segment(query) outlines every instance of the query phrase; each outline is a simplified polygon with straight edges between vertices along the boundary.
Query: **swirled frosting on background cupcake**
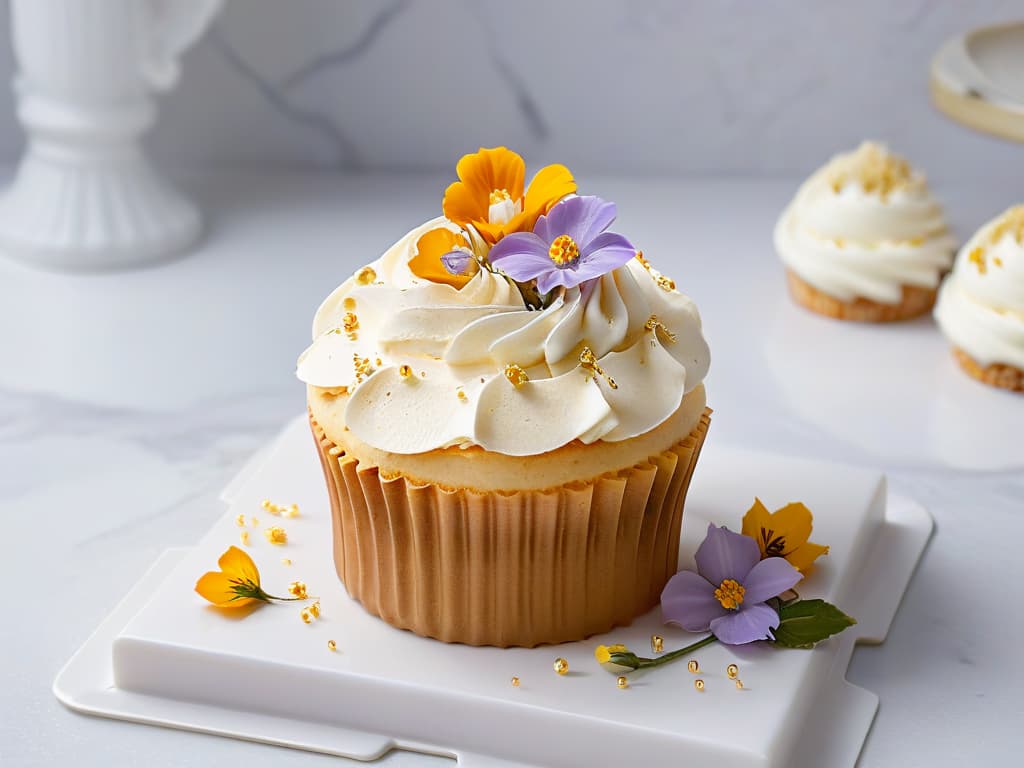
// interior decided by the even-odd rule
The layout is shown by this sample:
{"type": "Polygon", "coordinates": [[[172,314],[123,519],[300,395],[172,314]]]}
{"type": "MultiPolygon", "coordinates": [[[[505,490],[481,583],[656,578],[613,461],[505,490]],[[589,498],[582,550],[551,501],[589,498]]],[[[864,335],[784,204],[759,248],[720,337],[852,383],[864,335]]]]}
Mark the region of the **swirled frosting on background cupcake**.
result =
{"type": "Polygon", "coordinates": [[[513,457],[542,454],[572,442],[623,441],[648,432],[675,414],[688,392],[703,398],[702,383],[708,369],[709,353],[695,304],[650,265],[625,237],[610,231],[617,208],[600,198],[575,196],[575,182],[563,166],[547,166],[524,191],[523,159],[502,147],[465,156],[457,168],[460,179],[445,194],[442,216],[415,228],[380,257],[344,282],[323,302],[314,319],[312,344],[299,359],[297,374],[306,384],[347,397],[345,425],[361,442],[395,454],[415,454],[453,446],[476,446],[513,457]]]}
{"type": "Polygon", "coordinates": [[[935,310],[936,319],[947,338],[975,363],[981,366],[1006,365],[1024,371],[1024,204],[1010,209],[981,227],[961,249],[953,271],[943,284],[935,310]]]}
{"type": "Polygon", "coordinates": [[[774,234],[775,248],[788,269],[815,288],[846,303],[861,298],[882,304],[901,303],[904,285],[934,290],[952,263],[955,246],[941,207],[930,194],[925,177],[911,168],[908,162],[880,145],[864,141],[856,151],[835,156],[804,183],[778,221],[774,234]]]}

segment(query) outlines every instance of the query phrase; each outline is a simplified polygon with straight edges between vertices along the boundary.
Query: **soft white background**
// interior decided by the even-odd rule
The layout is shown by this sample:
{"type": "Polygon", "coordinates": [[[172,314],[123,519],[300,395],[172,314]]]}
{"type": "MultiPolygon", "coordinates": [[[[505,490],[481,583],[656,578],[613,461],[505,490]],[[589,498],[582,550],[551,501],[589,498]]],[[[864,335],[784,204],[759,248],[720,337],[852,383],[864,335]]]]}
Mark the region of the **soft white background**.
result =
{"type": "MultiPolygon", "coordinates": [[[[964,29],[1024,15],[1022,3],[1006,0],[864,0],[857,2],[792,0],[231,0],[208,34],[186,58],[182,86],[162,101],[162,119],[149,142],[165,165],[448,169],[459,155],[482,144],[507,143],[536,163],[558,160],[578,171],[622,173],[804,174],[833,152],[871,136],[887,140],[939,180],[1009,173],[1012,147],[950,124],[929,106],[926,86],[929,59],[943,41],[964,29]]],[[[14,159],[22,143],[9,98],[0,98],[0,161],[14,159]]],[[[14,67],[6,29],[0,29],[0,79],[14,67]]]]}

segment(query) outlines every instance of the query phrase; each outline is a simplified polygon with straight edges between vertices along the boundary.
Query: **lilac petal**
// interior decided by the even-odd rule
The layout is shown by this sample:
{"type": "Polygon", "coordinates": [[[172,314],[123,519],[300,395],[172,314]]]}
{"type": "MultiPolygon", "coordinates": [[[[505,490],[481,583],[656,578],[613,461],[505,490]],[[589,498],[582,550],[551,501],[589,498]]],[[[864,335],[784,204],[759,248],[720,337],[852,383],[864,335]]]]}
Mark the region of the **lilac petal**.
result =
{"type": "Polygon", "coordinates": [[[532,233],[512,233],[503,238],[489,251],[488,258],[493,264],[515,280],[524,282],[539,276],[546,271],[555,268],[548,254],[549,245],[532,233]]]}
{"type": "Polygon", "coordinates": [[[440,257],[443,267],[452,275],[457,276],[464,275],[468,269],[471,258],[471,254],[464,250],[456,249],[445,254],[440,257]]]}
{"type": "Polygon", "coordinates": [[[707,631],[712,621],[729,613],[714,596],[714,586],[693,571],[680,571],[672,577],[666,585],[661,595],[662,618],[665,623],[673,623],[688,631],[694,632],[707,631]]]}
{"type": "Polygon", "coordinates": [[[770,557],[755,564],[742,583],[745,590],[744,601],[753,604],[761,603],[779,595],[795,586],[802,578],[800,572],[784,559],[779,557],[770,557]]]}
{"type": "Polygon", "coordinates": [[[695,558],[699,574],[716,586],[726,579],[733,579],[743,584],[747,575],[760,558],[760,552],[756,541],[752,538],[709,523],[706,537],[696,552],[695,558]]]}
{"type": "Polygon", "coordinates": [[[608,227],[616,217],[617,211],[616,205],[595,196],[579,196],[565,199],[555,205],[546,216],[540,217],[533,231],[544,240],[549,243],[562,234],[568,235],[582,248],[608,227]]]}
{"type": "Polygon", "coordinates": [[[769,630],[779,627],[779,617],[776,611],[764,604],[748,604],[744,602],[739,611],[731,611],[725,616],[712,620],[710,624],[710,631],[722,642],[729,645],[740,645],[759,640],[772,639],[769,630]]]}
{"type": "Polygon", "coordinates": [[[623,236],[616,233],[605,232],[600,234],[586,246],[583,249],[584,259],[589,260],[599,260],[605,267],[605,271],[611,271],[625,264],[636,255],[636,250],[630,242],[623,236]]]}
{"type": "Polygon", "coordinates": [[[537,276],[537,290],[542,295],[547,293],[559,286],[572,287],[578,284],[579,280],[576,277],[576,272],[571,269],[563,269],[553,268],[542,273],[537,276]]]}

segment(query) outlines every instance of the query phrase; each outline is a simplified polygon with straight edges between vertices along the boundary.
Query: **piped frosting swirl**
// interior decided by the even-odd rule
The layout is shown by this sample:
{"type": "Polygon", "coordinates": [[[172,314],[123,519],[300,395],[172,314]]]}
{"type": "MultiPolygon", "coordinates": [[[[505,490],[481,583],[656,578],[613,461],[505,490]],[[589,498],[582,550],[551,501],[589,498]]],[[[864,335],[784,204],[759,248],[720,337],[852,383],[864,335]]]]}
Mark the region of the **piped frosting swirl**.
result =
{"type": "Polygon", "coordinates": [[[702,383],[710,362],[696,305],[639,258],[594,280],[558,292],[544,309],[528,309],[517,286],[502,274],[481,268],[461,289],[421,279],[408,268],[421,235],[448,224],[440,217],[413,230],[378,259],[345,281],[323,302],[314,319],[313,343],[300,357],[296,374],[309,385],[348,394],[345,424],[364,443],[395,454],[414,454],[452,446],[478,446],[497,453],[520,456],[545,453],[572,442],[621,441],[643,434],[662,423],[678,409],[683,397],[702,383]],[[523,375],[506,373],[517,368],[523,375]]]}
{"type": "Polygon", "coordinates": [[[835,156],[804,183],[778,221],[774,234],[775,248],[786,266],[819,290],[846,302],[861,297],[887,305],[901,302],[903,285],[935,288],[952,263],[955,245],[947,226],[941,206],[933,199],[924,176],[911,168],[907,161],[877,144],[865,141],[856,151],[835,156]]]}

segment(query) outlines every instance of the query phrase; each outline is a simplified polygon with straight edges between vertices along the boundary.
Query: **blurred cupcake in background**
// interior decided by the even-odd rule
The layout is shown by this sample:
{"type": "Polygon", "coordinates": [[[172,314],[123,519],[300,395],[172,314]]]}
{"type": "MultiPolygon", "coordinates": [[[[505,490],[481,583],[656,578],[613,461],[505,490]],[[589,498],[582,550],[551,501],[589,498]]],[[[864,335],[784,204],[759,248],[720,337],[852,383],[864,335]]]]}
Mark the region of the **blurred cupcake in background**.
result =
{"type": "Polygon", "coordinates": [[[933,307],[941,278],[951,266],[956,248],[941,207],[931,195],[924,175],[914,170],[907,161],[878,143],[864,142],[854,151],[835,156],[804,183],[781,216],[774,231],[775,248],[786,267],[790,293],[797,303],[821,315],[844,320],[866,322],[887,322],[905,320],[926,313],[933,307]]]}
{"type": "Polygon", "coordinates": [[[935,311],[936,320],[953,347],[954,354],[964,371],[988,385],[1024,393],[1024,205],[1017,205],[981,227],[960,251],[953,271],[943,283],[935,311]]]}

